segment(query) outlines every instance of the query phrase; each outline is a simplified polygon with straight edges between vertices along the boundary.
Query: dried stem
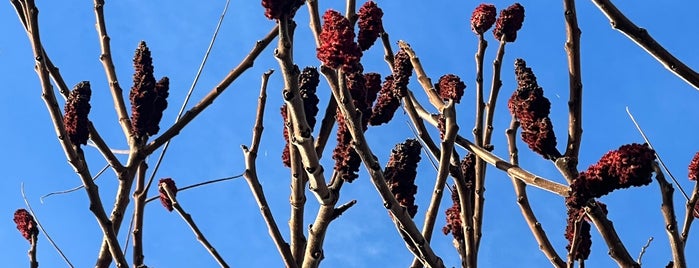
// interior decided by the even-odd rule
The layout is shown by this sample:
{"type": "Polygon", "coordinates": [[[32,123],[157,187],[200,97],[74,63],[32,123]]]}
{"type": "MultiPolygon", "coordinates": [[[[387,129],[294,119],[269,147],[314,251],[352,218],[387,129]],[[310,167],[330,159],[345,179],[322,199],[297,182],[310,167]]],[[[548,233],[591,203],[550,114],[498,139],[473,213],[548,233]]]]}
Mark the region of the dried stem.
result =
{"type": "Polygon", "coordinates": [[[323,172],[323,168],[320,164],[313,142],[313,137],[309,126],[305,118],[305,113],[299,92],[298,83],[299,69],[293,62],[293,55],[291,35],[293,34],[293,20],[287,14],[278,20],[279,24],[279,40],[275,55],[279,63],[284,79],[285,86],[282,94],[287,105],[288,113],[293,129],[289,132],[291,145],[296,146],[300,153],[304,168],[309,177],[309,188],[321,204],[327,204],[331,202],[331,193],[328,189],[323,172]]]}
{"type": "Polygon", "coordinates": [[[434,87],[430,78],[426,74],[424,70],[418,57],[409,44],[399,39],[398,43],[399,47],[405,51],[410,57],[411,62],[416,75],[419,82],[425,91],[431,104],[441,112],[444,108],[444,103],[434,87]]]}
{"type": "Polygon", "coordinates": [[[578,26],[576,9],[574,0],[563,0],[566,30],[566,38],[565,49],[567,54],[569,78],[569,99],[568,103],[569,109],[569,116],[568,139],[566,150],[564,157],[571,159],[574,164],[568,167],[573,170],[577,170],[577,160],[579,152],[582,134],[582,84],[581,71],[580,48],[580,39],[581,31],[578,26]]]}
{"type": "Polygon", "coordinates": [[[78,146],[73,146],[67,137],[63,123],[61,108],[60,110],[51,84],[47,67],[45,61],[46,57],[41,42],[38,26],[38,10],[35,5],[33,0],[27,0],[15,3],[15,7],[22,7],[22,10],[16,10],[24,16],[20,15],[20,20],[25,21],[27,33],[32,47],[35,61],[35,69],[41,82],[42,90],[42,97],[51,116],[56,134],[69,162],[75,171],[79,176],[84,185],[90,201],[90,209],[95,216],[107,240],[108,247],[117,262],[117,267],[127,267],[128,265],[120,249],[112,223],[107,216],[102,205],[97,186],[93,181],[81,150],[78,146]]]}
{"type": "MultiPolygon", "coordinates": [[[[479,44],[475,57],[476,65],[476,108],[475,125],[473,131],[474,140],[477,146],[483,147],[483,122],[485,104],[484,100],[483,69],[485,52],[488,44],[482,34],[478,34],[479,44]]],[[[481,191],[485,190],[484,185],[484,179],[482,180],[479,178],[485,178],[485,170],[487,166],[482,158],[476,156],[475,167],[474,166],[476,182],[474,186],[481,191]]],[[[484,198],[483,192],[477,196],[484,198]]],[[[474,207],[470,207],[469,210],[473,211],[474,207]]],[[[475,199],[473,203],[475,206],[475,199]]]]}
{"type": "MultiPolygon", "coordinates": [[[[539,245],[539,248],[544,254],[554,267],[561,268],[566,265],[557,253],[553,247],[541,224],[536,217],[531,207],[529,202],[525,183],[513,177],[511,177],[518,203],[522,214],[536,240],[539,245]]],[[[515,165],[518,165],[518,150],[516,142],[516,133],[520,123],[513,118],[508,129],[506,131],[506,135],[508,143],[508,149],[510,157],[510,162],[515,165]]],[[[575,252],[572,248],[570,252],[575,252]]]]}
{"type": "MultiPolygon", "coordinates": [[[[568,259],[566,265],[567,268],[574,268],[575,258],[575,252],[577,252],[577,249],[579,245],[579,238],[580,234],[579,233],[581,229],[583,220],[582,217],[578,217],[575,221],[574,223],[574,227],[573,240],[572,238],[570,249],[567,256],[568,259]]],[[[580,260],[582,265],[582,260],[580,260]]]]}
{"type": "Polygon", "coordinates": [[[104,8],[105,0],[94,0],[94,10],[96,21],[96,28],[98,35],[101,49],[100,60],[101,61],[106,74],[118,119],[125,137],[131,144],[131,122],[125,106],[122,90],[119,84],[112,58],[110,42],[110,38],[105,25],[104,8]]]}
{"type": "Polygon", "coordinates": [[[385,206],[388,210],[399,232],[403,237],[408,247],[421,261],[427,267],[445,267],[441,259],[434,254],[429,244],[421,234],[408,214],[407,210],[398,203],[385,182],[381,166],[372,152],[365,138],[359,121],[359,117],[351,100],[351,96],[346,88],[331,88],[334,96],[343,115],[346,120],[348,128],[353,138],[354,144],[354,148],[362,160],[370,176],[375,187],[381,196],[385,206]]]}
{"type": "Polygon", "coordinates": [[[646,251],[649,247],[651,243],[654,239],[653,237],[650,237],[647,241],[645,245],[641,248],[641,250],[639,254],[639,258],[638,256],[637,261],[641,267],[642,265],[642,258],[644,255],[646,251]]]}
{"type": "Polygon", "coordinates": [[[699,90],[699,74],[674,56],[655,40],[651,36],[646,29],[638,27],[630,20],[609,0],[593,0],[592,2],[599,8],[610,21],[612,27],[625,35],[641,47],[674,74],[695,88],[699,90]]]}
{"type": "Polygon", "coordinates": [[[143,247],[143,236],[145,204],[145,197],[147,193],[145,186],[147,166],[144,160],[138,167],[136,178],[136,187],[133,194],[134,202],[133,225],[133,266],[138,267],[142,266],[144,262],[143,247]]]}
{"type": "Polygon", "coordinates": [[[173,207],[183,219],[187,223],[194,233],[199,241],[218,263],[221,267],[228,268],[229,266],[216,250],[209,242],[204,235],[199,229],[192,218],[190,214],[186,213],[177,200],[175,194],[165,185],[162,184],[158,187],[164,191],[171,202],[173,207]]]}
{"type": "Polygon", "coordinates": [[[665,178],[663,173],[657,163],[653,163],[653,168],[655,172],[657,181],[662,195],[662,202],[661,209],[665,223],[665,229],[667,233],[673,258],[674,267],[678,268],[682,267],[686,267],[684,244],[680,237],[677,227],[677,222],[674,207],[673,195],[674,189],[672,185],[665,178]]]}
{"type": "Polygon", "coordinates": [[[633,259],[615,231],[613,224],[607,217],[598,205],[592,200],[584,208],[586,213],[600,233],[609,248],[609,254],[612,259],[615,260],[620,267],[640,268],[640,265],[633,259]]]}
{"type": "Polygon", "coordinates": [[[244,175],[257,203],[261,213],[267,225],[269,234],[273,240],[287,268],[288,267],[296,267],[295,263],[288,245],[284,240],[275,221],[265,197],[264,192],[257,175],[256,164],[256,159],[263,130],[263,120],[266,101],[266,89],[268,80],[273,71],[269,70],[262,75],[262,84],[258,101],[255,124],[253,128],[253,135],[250,148],[244,145],[242,147],[245,158],[246,169],[244,175]]]}
{"type": "Polygon", "coordinates": [[[297,267],[301,266],[303,262],[306,245],[306,238],[304,234],[304,212],[306,200],[305,191],[307,180],[306,174],[303,169],[298,151],[294,146],[290,146],[291,178],[291,194],[290,199],[291,213],[289,221],[290,235],[290,250],[297,267]]]}

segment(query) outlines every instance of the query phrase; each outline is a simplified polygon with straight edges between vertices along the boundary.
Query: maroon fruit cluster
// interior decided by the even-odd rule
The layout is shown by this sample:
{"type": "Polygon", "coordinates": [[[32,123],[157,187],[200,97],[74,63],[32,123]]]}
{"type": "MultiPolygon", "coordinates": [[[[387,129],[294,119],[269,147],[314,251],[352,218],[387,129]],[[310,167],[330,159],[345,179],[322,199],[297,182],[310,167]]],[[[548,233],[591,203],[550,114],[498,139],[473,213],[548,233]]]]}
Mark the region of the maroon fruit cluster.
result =
{"type": "Polygon", "coordinates": [[[301,98],[303,102],[304,110],[307,122],[312,131],[316,123],[316,116],[319,110],[318,107],[319,99],[316,93],[319,82],[319,73],[315,67],[305,67],[302,71],[299,76],[299,89],[301,98]]]}
{"type": "Polygon", "coordinates": [[[497,11],[495,5],[482,3],[473,11],[470,22],[471,22],[471,28],[473,32],[480,35],[482,34],[492,27],[496,20],[497,11]]]}
{"type": "Polygon", "coordinates": [[[358,44],[362,51],[369,49],[375,42],[381,33],[384,31],[382,21],[383,11],[372,1],[366,1],[360,8],[357,14],[358,16],[358,24],[359,30],[357,40],[358,44]]]}
{"type": "Polygon", "coordinates": [[[355,71],[362,55],[362,51],[354,40],[355,34],[353,29],[348,19],[338,12],[333,10],[327,10],[323,16],[324,21],[320,35],[320,47],[317,48],[317,57],[324,65],[334,69],[341,68],[346,71],[355,71]]]}
{"type": "Polygon", "coordinates": [[[391,191],[399,203],[406,208],[410,216],[414,217],[417,212],[418,207],[415,203],[415,195],[417,192],[417,186],[414,184],[417,173],[417,167],[420,160],[420,155],[422,147],[418,141],[414,139],[408,139],[403,143],[397,144],[392,151],[384,172],[385,179],[391,191]]]}
{"type": "Polygon", "coordinates": [[[88,117],[91,107],[89,103],[91,96],[91,89],[89,81],[82,81],[76,85],[74,89],[70,93],[65,104],[64,109],[65,114],[63,118],[66,134],[73,145],[77,146],[81,144],[85,145],[89,137],[88,117]]]}
{"type": "Polygon", "coordinates": [[[372,110],[372,113],[370,119],[370,125],[376,126],[387,123],[392,119],[394,115],[396,110],[400,107],[400,99],[394,94],[393,87],[394,80],[392,75],[390,75],[385,78],[386,79],[381,88],[379,92],[377,100],[372,110]]]}
{"type": "Polygon", "coordinates": [[[694,156],[690,163],[688,167],[688,178],[693,181],[697,181],[697,178],[699,178],[699,152],[697,152],[694,156]]]}
{"type": "MultiPolygon", "coordinates": [[[[374,103],[378,97],[378,93],[381,91],[382,87],[381,75],[378,73],[365,73],[364,75],[366,94],[367,94],[366,99],[366,103],[371,107],[374,103]]],[[[372,114],[364,114],[365,118],[370,118],[372,114]]]]}
{"type": "Polygon", "coordinates": [[[159,180],[159,195],[161,203],[167,210],[171,212],[173,209],[173,204],[166,192],[163,188],[166,187],[172,194],[176,196],[177,190],[177,188],[174,181],[170,178],[164,178],[159,180]]]}
{"type": "Polygon", "coordinates": [[[458,191],[456,187],[452,187],[451,196],[453,203],[452,207],[448,208],[445,212],[446,216],[446,225],[441,229],[445,235],[451,233],[455,240],[460,241],[464,241],[464,233],[463,233],[461,217],[460,218],[461,208],[460,203],[458,195],[458,191]]]}
{"type": "Polygon", "coordinates": [[[24,209],[17,209],[14,214],[14,221],[18,230],[22,235],[26,239],[31,242],[32,236],[38,235],[38,226],[32,215],[28,211],[24,209]]]}
{"type": "Polygon", "coordinates": [[[538,84],[531,68],[527,67],[525,61],[518,58],[515,62],[515,71],[518,87],[511,97],[508,102],[508,107],[511,113],[520,123],[522,140],[527,144],[530,149],[548,159],[555,159],[560,157],[560,153],[556,148],[557,143],[552,124],[549,117],[551,103],[543,94],[543,90],[538,84]]]}
{"type": "Polygon", "coordinates": [[[574,239],[577,244],[576,250],[574,253],[574,260],[585,260],[590,256],[592,242],[590,233],[591,227],[583,209],[569,208],[567,214],[567,224],[565,232],[565,237],[569,242],[566,248],[568,252],[570,252],[572,245],[574,239]],[[578,222],[578,228],[576,231],[576,222],[578,222]]]}
{"type": "Polygon", "coordinates": [[[159,123],[162,117],[162,113],[167,107],[167,98],[169,94],[169,79],[164,77],[156,83],[153,71],[154,71],[151,54],[145,42],[141,41],[135,53],[134,62],[134,68],[133,85],[129,95],[131,104],[132,116],[132,130],[136,136],[142,137],[147,135],[151,136],[156,134],[159,130],[159,123]]]}
{"type": "Polygon", "coordinates": [[[568,205],[574,208],[581,208],[589,199],[600,197],[609,193],[617,189],[628,188],[632,186],[641,186],[646,185],[652,182],[651,176],[653,171],[653,165],[656,158],[653,150],[649,148],[646,144],[640,144],[635,143],[621,146],[618,150],[609,151],[596,163],[592,165],[585,171],[581,172],[571,185],[572,194],[566,200],[568,205]]]}
{"type": "Polygon", "coordinates": [[[510,42],[514,42],[517,37],[517,32],[522,26],[524,19],[524,7],[518,3],[516,3],[501,11],[499,16],[496,21],[495,27],[493,33],[496,39],[501,41],[510,42]],[[504,36],[504,40],[502,39],[504,36]]]}
{"type": "Polygon", "coordinates": [[[462,80],[457,76],[453,74],[442,75],[439,80],[437,84],[435,84],[435,88],[438,92],[440,96],[443,100],[453,100],[457,103],[459,103],[462,96],[463,96],[466,86],[462,80]]]}
{"type": "Polygon", "coordinates": [[[289,124],[289,120],[288,115],[287,106],[285,103],[280,109],[284,125],[283,128],[283,136],[285,141],[285,145],[282,154],[282,161],[283,165],[287,167],[291,167],[290,158],[290,151],[289,134],[287,125],[289,124]]]}
{"type": "Polygon", "coordinates": [[[305,1],[303,0],[262,0],[261,3],[265,10],[265,16],[269,19],[280,19],[282,15],[287,14],[291,14],[296,11],[299,7],[303,5],[305,1]]]}
{"type": "Polygon", "coordinates": [[[473,188],[476,179],[475,176],[475,171],[476,155],[472,153],[469,152],[463,159],[461,162],[461,171],[463,175],[465,183],[468,189],[469,188],[473,188]]]}
{"type": "Polygon", "coordinates": [[[358,177],[357,171],[358,173],[361,162],[361,159],[352,147],[351,143],[352,139],[351,133],[347,127],[344,116],[342,114],[338,109],[336,117],[338,126],[337,133],[337,144],[333,151],[333,155],[332,157],[335,161],[334,169],[339,173],[342,179],[351,183],[358,177]]]}
{"type": "Polygon", "coordinates": [[[413,67],[411,62],[410,57],[405,50],[401,49],[394,55],[393,78],[393,90],[395,95],[399,98],[407,96],[408,84],[413,71],[413,67]]]}

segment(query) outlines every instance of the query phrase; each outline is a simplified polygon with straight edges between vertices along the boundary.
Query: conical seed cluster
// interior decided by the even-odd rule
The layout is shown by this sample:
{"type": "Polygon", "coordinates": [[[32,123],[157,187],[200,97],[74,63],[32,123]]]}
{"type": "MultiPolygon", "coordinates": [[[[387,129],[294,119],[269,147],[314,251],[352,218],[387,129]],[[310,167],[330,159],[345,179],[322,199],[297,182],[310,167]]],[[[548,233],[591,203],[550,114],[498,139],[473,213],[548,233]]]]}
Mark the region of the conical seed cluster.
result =
{"type": "Polygon", "coordinates": [[[17,229],[22,235],[25,239],[31,242],[32,236],[38,235],[38,226],[32,215],[28,211],[24,209],[17,209],[14,214],[14,220],[17,229]]]}
{"type": "Polygon", "coordinates": [[[496,20],[497,13],[495,5],[482,3],[473,11],[470,22],[472,31],[477,34],[482,34],[492,27],[496,20]]]}
{"type": "Polygon", "coordinates": [[[170,178],[164,178],[159,180],[159,195],[161,203],[169,212],[173,211],[173,204],[167,193],[163,188],[167,188],[172,194],[176,196],[177,192],[177,188],[174,180],[170,178]]]}
{"type": "Polygon", "coordinates": [[[417,187],[415,184],[415,179],[417,175],[417,167],[420,160],[420,155],[422,147],[418,141],[414,139],[409,139],[404,142],[396,145],[392,151],[384,172],[385,179],[391,191],[394,195],[396,199],[402,206],[406,208],[410,216],[414,217],[417,212],[418,207],[415,203],[415,195],[417,192],[417,187]]]}
{"type": "Polygon", "coordinates": [[[86,145],[89,137],[89,124],[88,115],[91,109],[91,106],[89,102],[91,97],[91,89],[89,81],[82,81],[76,85],[74,89],[70,93],[65,104],[63,121],[65,128],[66,134],[73,145],[86,145]]]}
{"type": "Polygon", "coordinates": [[[524,19],[524,7],[518,3],[516,3],[501,11],[499,16],[496,21],[495,27],[493,31],[494,36],[497,40],[501,41],[510,42],[514,42],[517,37],[517,31],[521,29],[524,19]],[[503,41],[503,37],[505,38],[503,41]]]}
{"type": "Polygon", "coordinates": [[[317,57],[324,65],[334,69],[341,68],[346,71],[352,71],[356,70],[356,66],[359,62],[362,55],[362,51],[354,40],[355,34],[348,19],[337,11],[329,10],[323,14],[323,21],[322,30],[320,34],[320,47],[317,48],[317,57]]]}
{"type": "Polygon", "coordinates": [[[150,136],[155,135],[159,130],[159,123],[162,117],[163,112],[167,107],[167,98],[169,94],[169,78],[163,77],[160,81],[156,82],[154,75],[154,70],[152,62],[151,53],[145,42],[141,41],[135,53],[134,60],[134,68],[133,85],[130,91],[129,97],[131,104],[131,120],[133,133],[139,137],[150,136]]]}
{"type": "Polygon", "coordinates": [[[374,1],[367,1],[362,5],[357,13],[358,17],[358,24],[359,30],[357,39],[359,47],[364,51],[370,48],[375,42],[381,33],[384,31],[382,21],[383,11],[378,7],[374,1]]]}

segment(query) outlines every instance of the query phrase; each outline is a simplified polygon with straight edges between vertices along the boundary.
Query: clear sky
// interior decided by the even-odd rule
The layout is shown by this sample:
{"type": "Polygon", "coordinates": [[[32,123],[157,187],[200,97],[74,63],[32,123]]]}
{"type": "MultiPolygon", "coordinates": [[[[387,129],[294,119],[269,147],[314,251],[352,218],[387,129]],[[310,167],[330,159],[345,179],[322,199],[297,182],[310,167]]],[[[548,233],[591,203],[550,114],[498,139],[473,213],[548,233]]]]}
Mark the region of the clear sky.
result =
{"type": "MultiPolygon", "coordinates": [[[[0,185],[0,233],[0,255],[5,267],[25,267],[28,244],[18,233],[11,219],[15,209],[25,207],[20,192],[21,181],[40,220],[77,268],[93,266],[102,236],[90,211],[84,190],[50,197],[39,203],[39,196],[80,185],[57,142],[34,69],[30,45],[11,5],[7,2],[0,7],[0,74],[5,94],[0,99],[0,140],[4,153],[0,166],[4,171],[0,185]]],[[[623,35],[613,30],[601,12],[589,1],[578,1],[579,24],[582,31],[582,60],[584,132],[579,169],[585,169],[604,153],[621,145],[643,141],[623,110],[628,105],[683,188],[691,190],[694,185],[686,179],[687,165],[699,146],[694,123],[699,92],[673,75],[623,35]]],[[[171,125],[206,48],[224,2],[108,1],[105,10],[117,74],[125,91],[131,84],[133,50],[144,39],[152,51],[156,77],[170,77],[170,105],[161,123],[161,130],[171,125]]],[[[261,73],[278,68],[271,46],[217,101],[174,139],[157,176],[174,178],[179,186],[240,174],[245,169],[240,144],[249,146],[261,73]]],[[[468,26],[471,13],[480,1],[377,1],[384,11],[384,26],[394,42],[403,39],[410,43],[434,81],[447,72],[459,75],[469,87],[457,111],[462,135],[470,139],[473,124],[476,38],[468,26]]],[[[503,85],[495,121],[494,142],[496,155],[507,158],[504,131],[510,120],[505,101],[514,89],[513,59],[525,58],[552,103],[552,118],[561,151],[566,138],[568,82],[562,2],[521,1],[527,14],[516,43],[508,44],[503,65],[503,85]]],[[[93,88],[91,119],[111,148],[126,149],[101,65],[92,4],[84,1],[37,1],[44,46],[70,86],[89,79],[93,88]]],[[[278,267],[282,264],[247,185],[240,179],[182,192],[177,198],[228,262],[237,267],[278,267]]],[[[406,267],[412,260],[364,170],[357,181],[342,188],[340,204],[355,198],[359,203],[331,224],[325,243],[325,267],[406,267]]],[[[492,168],[488,171],[484,227],[479,259],[481,267],[544,267],[548,265],[519,212],[510,179],[492,168]]],[[[651,236],[655,238],[642,260],[647,267],[663,267],[671,258],[660,210],[660,196],[656,182],[649,186],[615,192],[600,199],[609,206],[609,216],[633,257],[651,236]]],[[[259,1],[233,1],[214,49],[192,98],[198,102],[275,24],[265,18],[259,1]]],[[[217,266],[179,217],[154,202],[147,206],[144,236],[146,263],[149,267],[213,267],[217,266]]],[[[688,28],[696,24],[695,15],[699,2],[673,1],[644,5],[619,2],[618,7],[688,65],[697,67],[699,37],[688,28]]],[[[281,164],[282,125],[278,111],[282,79],[279,71],[270,80],[264,133],[258,159],[258,172],[270,205],[283,234],[288,240],[289,173],[281,164]]],[[[533,208],[559,254],[565,256],[565,208],[563,199],[542,190],[528,188],[533,208]]],[[[368,130],[367,139],[384,166],[393,145],[413,136],[406,124],[408,118],[399,112],[390,124],[368,130]]],[[[305,7],[296,15],[295,60],[299,66],[318,66],[305,7]]],[[[418,173],[417,222],[421,227],[436,173],[424,156],[418,173]]],[[[551,180],[564,181],[553,165],[531,152],[520,142],[520,162],[525,169],[551,180]]],[[[439,214],[432,247],[448,266],[458,266],[458,256],[449,237],[438,233],[444,223],[443,210],[439,214]]],[[[614,267],[603,240],[593,228],[593,245],[588,267],[614,267]]],[[[63,267],[63,262],[42,234],[37,252],[42,267],[63,267]]],[[[388,75],[381,47],[375,46],[364,55],[365,70],[388,75]]],[[[105,207],[110,211],[117,182],[111,170],[97,180],[105,207]]],[[[106,164],[94,148],[84,149],[93,175],[106,164]]],[[[489,49],[486,54],[485,81],[488,88],[496,43],[488,32],[489,49]]],[[[305,223],[314,219],[318,203],[309,196],[305,223]]],[[[321,12],[329,8],[344,10],[344,1],[320,1],[321,12]]],[[[684,214],[684,198],[676,191],[675,200],[680,222],[684,214]]],[[[329,98],[329,88],[323,79],[318,91],[323,105],[329,98]]],[[[690,236],[687,253],[697,247],[696,234],[690,236]]],[[[699,265],[699,257],[687,254],[688,266],[699,265]]],[[[424,94],[413,77],[411,88],[423,99],[424,94]]],[[[493,1],[499,11],[514,2],[493,1]]],[[[126,223],[119,234],[122,242],[128,232],[126,223]]],[[[323,162],[328,173],[333,163],[326,157],[323,162]]],[[[445,196],[443,209],[452,202],[445,196]]]]}

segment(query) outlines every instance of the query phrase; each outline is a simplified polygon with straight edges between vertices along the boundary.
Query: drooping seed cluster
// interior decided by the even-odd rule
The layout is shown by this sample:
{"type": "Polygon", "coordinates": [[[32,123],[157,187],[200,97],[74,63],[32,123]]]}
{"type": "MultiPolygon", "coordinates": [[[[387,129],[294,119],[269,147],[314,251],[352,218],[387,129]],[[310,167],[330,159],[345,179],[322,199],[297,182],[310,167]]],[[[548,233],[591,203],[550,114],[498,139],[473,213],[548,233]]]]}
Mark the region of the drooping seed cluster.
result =
{"type": "Polygon", "coordinates": [[[373,126],[377,126],[382,124],[387,123],[392,119],[394,115],[396,110],[400,107],[400,99],[394,93],[393,88],[394,80],[392,75],[390,75],[385,77],[385,80],[379,92],[377,100],[372,110],[372,113],[370,119],[370,124],[373,126]]]}
{"type": "Polygon", "coordinates": [[[699,178],[699,152],[697,152],[692,159],[688,167],[688,178],[693,181],[697,181],[697,178],[699,178]]]}
{"type": "Polygon", "coordinates": [[[408,84],[413,71],[413,67],[411,62],[410,57],[405,50],[401,49],[394,56],[393,79],[393,90],[395,95],[399,98],[407,96],[408,84]]]}
{"type": "Polygon", "coordinates": [[[511,113],[520,123],[522,140],[527,144],[530,149],[548,159],[554,159],[560,157],[560,153],[556,148],[557,142],[551,121],[549,117],[551,103],[543,94],[543,89],[538,85],[535,75],[522,59],[515,60],[515,72],[518,86],[508,102],[508,107],[511,113]]]}
{"type": "Polygon", "coordinates": [[[135,53],[134,60],[134,68],[133,85],[130,92],[129,99],[130,97],[132,116],[131,114],[132,131],[139,137],[155,135],[159,130],[159,123],[162,117],[162,113],[167,107],[167,98],[169,94],[169,80],[166,76],[157,82],[155,80],[151,54],[145,42],[141,41],[135,53]]]}
{"type": "Polygon", "coordinates": [[[265,10],[265,16],[269,19],[280,19],[282,15],[287,14],[291,14],[296,11],[299,7],[303,5],[305,1],[303,0],[262,0],[261,3],[265,10]]]}
{"type": "Polygon", "coordinates": [[[74,89],[70,93],[65,104],[63,121],[65,128],[66,134],[73,145],[85,145],[89,137],[89,122],[88,117],[91,107],[89,102],[91,97],[91,89],[89,81],[82,81],[76,85],[74,89]]]}
{"type": "Polygon", "coordinates": [[[576,208],[582,207],[589,199],[603,196],[617,189],[628,188],[632,186],[640,186],[647,185],[652,182],[651,176],[653,171],[653,165],[656,158],[653,150],[649,148],[646,144],[634,144],[623,145],[619,149],[607,152],[597,163],[590,166],[586,171],[580,172],[577,178],[573,180],[571,187],[572,193],[566,200],[567,205],[576,208]]]}
{"type": "MultiPolygon", "coordinates": [[[[316,68],[312,67],[305,67],[299,76],[299,89],[304,109],[305,117],[309,126],[312,131],[316,123],[316,116],[319,110],[318,107],[319,100],[316,93],[319,82],[319,74],[316,68]]],[[[282,154],[282,161],[285,167],[291,167],[290,158],[289,135],[287,126],[289,122],[288,112],[286,103],[280,109],[284,125],[283,130],[283,136],[285,141],[285,145],[282,154]]]]}
{"type": "Polygon", "coordinates": [[[415,203],[415,195],[417,192],[417,187],[414,182],[417,175],[417,167],[420,160],[420,155],[422,147],[418,141],[414,139],[408,139],[403,143],[397,144],[392,151],[384,172],[386,182],[396,199],[402,206],[406,208],[410,216],[414,217],[417,212],[418,207],[415,203]]]}
{"type": "Polygon", "coordinates": [[[460,218],[461,208],[457,188],[452,186],[451,196],[453,203],[452,207],[448,208],[445,212],[446,216],[446,225],[441,229],[445,235],[451,233],[454,239],[458,241],[464,241],[464,233],[463,233],[461,217],[460,218]]]}
{"type": "Polygon", "coordinates": [[[338,12],[333,10],[329,10],[324,13],[323,18],[324,21],[320,35],[320,47],[317,48],[317,57],[323,64],[331,68],[336,69],[341,68],[348,72],[355,71],[362,55],[362,51],[354,40],[355,34],[353,29],[348,19],[338,12]]]}
{"type": "Polygon", "coordinates": [[[568,240],[568,244],[566,248],[569,253],[574,239],[577,245],[576,250],[573,254],[575,260],[585,260],[590,256],[592,242],[590,233],[591,227],[589,220],[583,209],[569,208],[567,212],[567,224],[564,237],[568,240]]]}
{"type": "Polygon", "coordinates": [[[357,40],[358,44],[362,51],[365,51],[373,45],[381,33],[384,31],[382,21],[383,11],[372,1],[366,1],[360,8],[357,13],[358,17],[358,24],[359,30],[357,40]]]}
{"type": "Polygon", "coordinates": [[[448,74],[440,77],[440,78],[437,84],[435,84],[435,88],[443,100],[454,100],[455,103],[459,103],[464,93],[466,86],[462,80],[457,76],[453,74],[448,74]]]}
{"type": "Polygon", "coordinates": [[[524,20],[525,14],[524,16],[525,11],[523,6],[518,3],[516,3],[501,11],[499,17],[497,18],[493,32],[496,40],[502,41],[503,36],[505,42],[514,42],[517,37],[517,31],[521,29],[524,20]]]}
{"type": "Polygon", "coordinates": [[[167,210],[171,212],[173,209],[173,204],[169,197],[164,189],[164,187],[168,187],[167,188],[172,194],[176,196],[178,190],[173,179],[169,178],[164,178],[159,180],[159,195],[161,203],[167,210]]]}
{"type": "Polygon", "coordinates": [[[32,236],[38,235],[38,226],[32,215],[28,211],[24,209],[19,209],[15,211],[13,219],[16,225],[17,230],[20,232],[23,237],[31,243],[32,236]]]}
{"type": "Polygon", "coordinates": [[[482,3],[473,11],[470,22],[471,22],[471,28],[473,32],[480,35],[482,34],[492,27],[496,20],[497,13],[495,5],[482,3]]]}

